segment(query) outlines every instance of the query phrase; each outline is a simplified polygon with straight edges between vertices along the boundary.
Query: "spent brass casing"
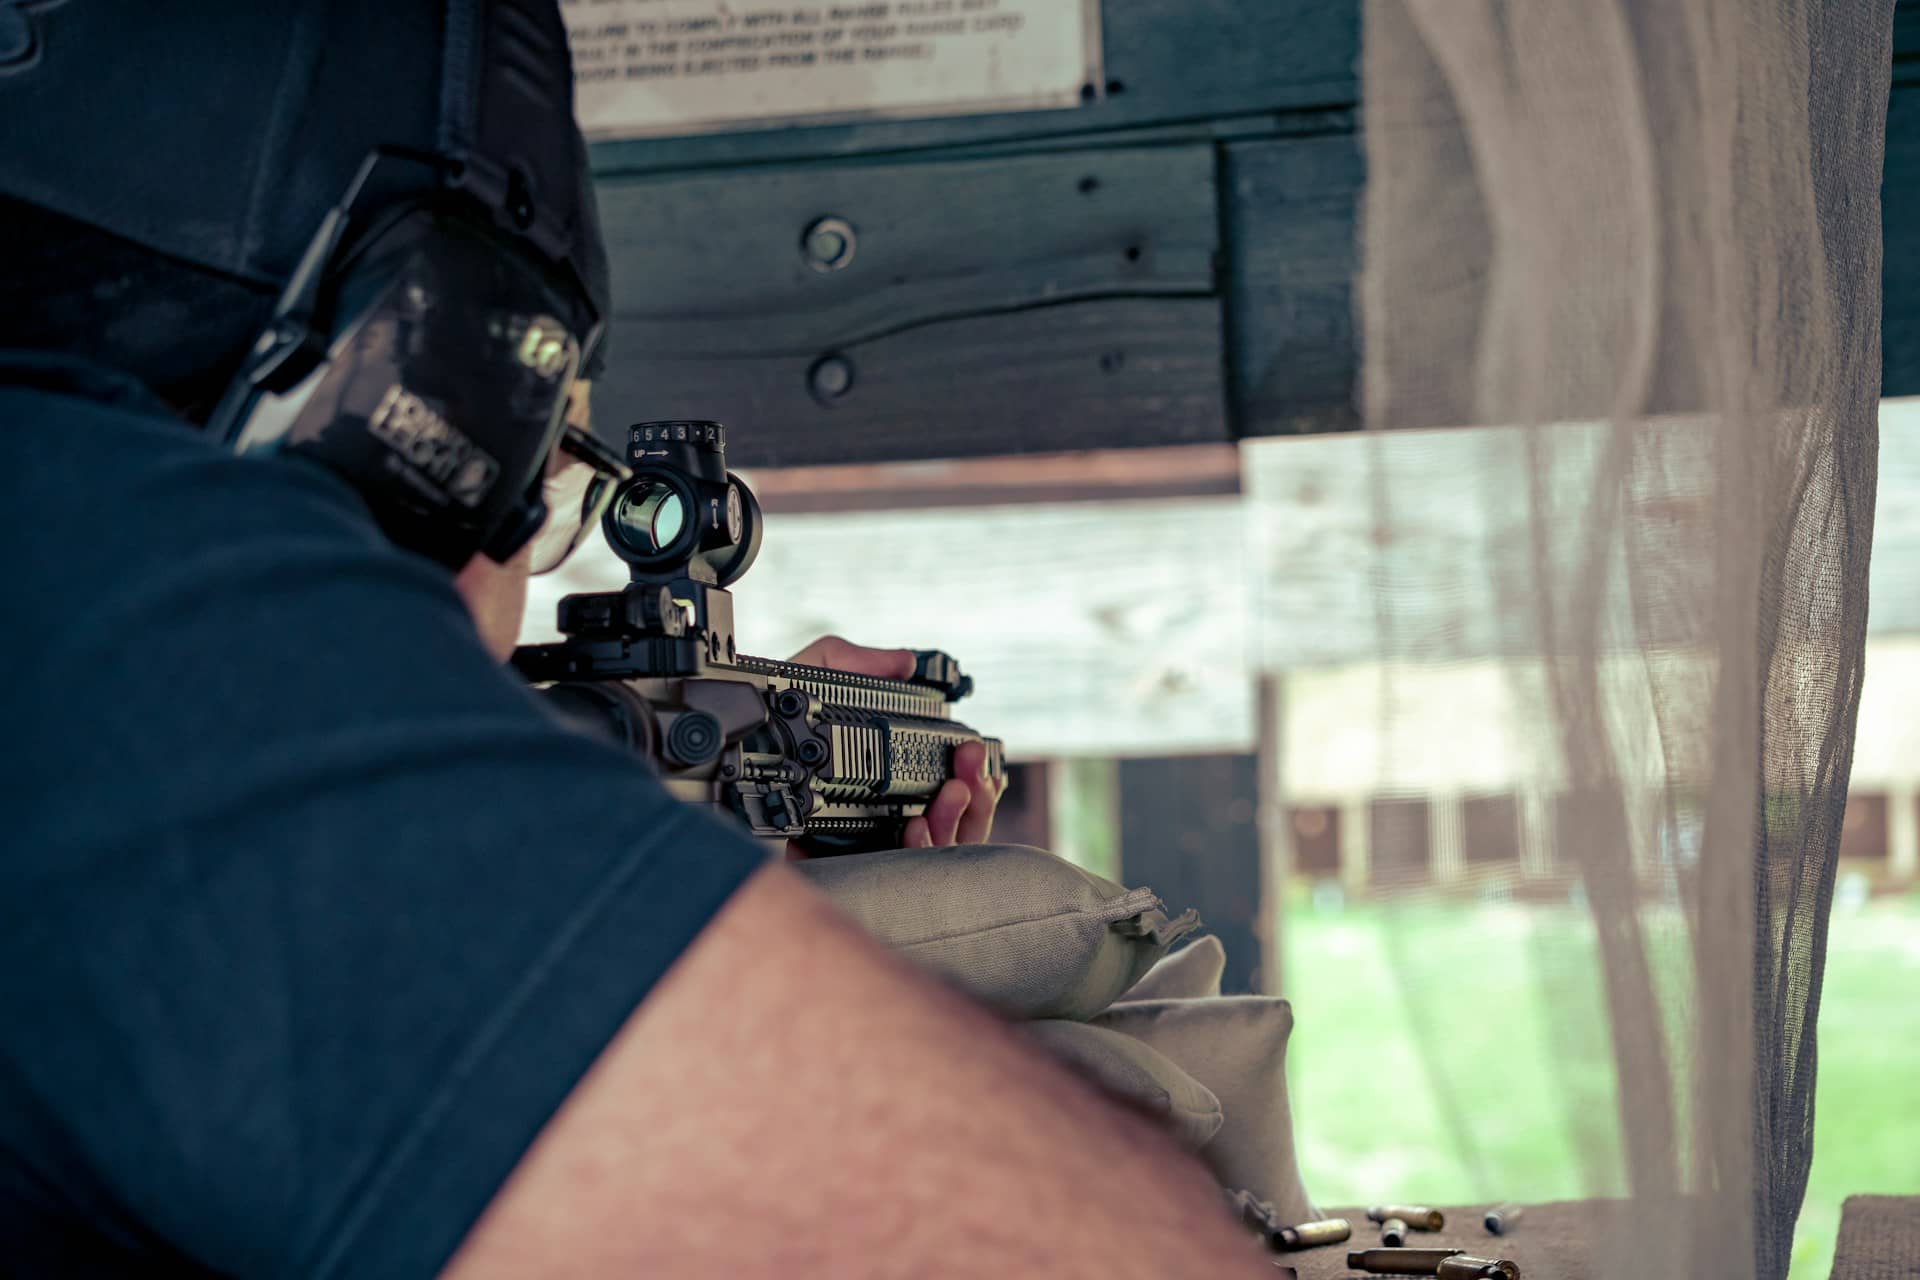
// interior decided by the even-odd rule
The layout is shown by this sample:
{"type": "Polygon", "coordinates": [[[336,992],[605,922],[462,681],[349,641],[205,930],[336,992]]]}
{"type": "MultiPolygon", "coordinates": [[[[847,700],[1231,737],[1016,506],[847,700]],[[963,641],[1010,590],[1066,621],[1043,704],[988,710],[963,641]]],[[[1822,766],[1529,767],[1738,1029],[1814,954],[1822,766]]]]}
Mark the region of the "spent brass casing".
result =
{"type": "Polygon", "coordinates": [[[1459,1254],[1441,1261],[1436,1274],[1440,1280],[1521,1280],[1518,1266],[1511,1261],[1475,1258],[1459,1254]]]}
{"type": "Polygon", "coordinates": [[[1387,1205],[1369,1208],[1367,1213],[1370,1220],[1383,1224],[1390,1219],[1400,1219],[1413,1229],[1423,1231],[1440,1231],[1444,1226],[1444,1214],[1439,1210],[1422,1206],[1387,1205]]]}
{"type": "Polygon", "coordinates": [[[1348,1268],[1367,1271],[1378,1274],[1435,1276],[1442,1262],[1461,1253],[1458,1249],[1430,1248],[1374,1248],[1347,1253],[1348,1268]]]}
{"type": "Polygon", "coordinates": [[[1406,1222],[1398,1218],[1389,1218],[1381,1223],[1381,1240],[1384,1245],[1392,1247],[1404,1247],[1409,1229],[1406,1222]]]}
{"type": "Polygon", "coordinates": [[[1483,1219],[1483,1224],[1487,1232],[1495,1236],[1504,1235],[1516,1223],[1523,1213],[1523,1206],[1515,1203],[1507,1202],[1489,1209],[1483,1219]]]}
{"type": "Polygon", "coordinates": [[[1352,1233],[1350,1223],[1344,1219],[1329,1219],[1319,1221],[1277,1228],[1272,1239],[1275,1247],[1292,1250],[1304,1249],[1348,1240],[1352,1233]]]}

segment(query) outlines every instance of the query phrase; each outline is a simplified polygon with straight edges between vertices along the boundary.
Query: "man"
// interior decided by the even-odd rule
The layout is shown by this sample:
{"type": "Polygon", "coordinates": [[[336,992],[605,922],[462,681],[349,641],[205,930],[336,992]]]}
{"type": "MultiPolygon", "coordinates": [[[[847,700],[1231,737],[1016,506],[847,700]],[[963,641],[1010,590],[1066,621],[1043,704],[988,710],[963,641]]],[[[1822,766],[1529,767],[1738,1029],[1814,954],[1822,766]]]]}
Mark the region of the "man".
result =
{"type": "MultiPolygon", "coordinates": [[[[558,727],[500,666],[541,524],[546,467],[566,395],[605,311],[558,14],[538,3],[162,7],[70,0],[0,8],[0,472],[8,477],[0,530],[15,553],[1,663],[10,754],[0,900],[0,1255],[17,1275],[704,1276],[1242,1274],[1265,1270],[1221,1212],[1217,1190],[1141,1122],[1082,1090],[975,1007],[899,965],[741,835],[675,803],[627,756],[558,727]],[[516,288],[539,294],[537,312],[491,309],[516,288]]],[[[958,781],[924,841],[978,832],[994,798],[958,781]]]]}

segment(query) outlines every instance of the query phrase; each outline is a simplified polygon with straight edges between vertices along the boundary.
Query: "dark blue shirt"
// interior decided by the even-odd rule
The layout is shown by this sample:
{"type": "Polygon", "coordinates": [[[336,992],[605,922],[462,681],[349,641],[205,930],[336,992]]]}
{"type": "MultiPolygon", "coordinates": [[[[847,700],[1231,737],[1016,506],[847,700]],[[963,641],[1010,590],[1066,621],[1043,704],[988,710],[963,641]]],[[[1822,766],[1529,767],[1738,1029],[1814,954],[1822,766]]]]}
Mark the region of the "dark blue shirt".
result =
{"type": "Polygon", "coordinates": [[[760,846],[675,802],[630,757],[564,730],[484,651],[444,570],[387,545],[349,485],[310,463],[232,458],[131,387],[95,369],[0,361],[0,542],[7,567],[0,658],[6,751],[0,854],[0,1269],[12,1274],[428,1275],[448,1258],[538,1131],[663,972],[763,857],[760,846]]]}

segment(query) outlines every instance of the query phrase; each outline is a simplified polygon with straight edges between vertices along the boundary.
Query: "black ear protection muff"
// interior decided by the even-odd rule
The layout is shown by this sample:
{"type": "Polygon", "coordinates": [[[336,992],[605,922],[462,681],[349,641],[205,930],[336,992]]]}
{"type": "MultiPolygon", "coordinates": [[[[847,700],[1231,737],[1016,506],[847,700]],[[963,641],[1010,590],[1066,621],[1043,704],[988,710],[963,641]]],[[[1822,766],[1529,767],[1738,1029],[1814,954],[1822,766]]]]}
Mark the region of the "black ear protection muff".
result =
{"type": "Polygon", "coordinates": [[[457,174],[458,166],[442,157],[383,148],[367,158],[342,200],[328,212],[277,303],[273,317],[213,416],[208,428],[240,454],[280,453],[318,461],[350,480],[392,541],[457,570],[479,552],[504,563],[529,542],[547,517],[542,483],[575,377],[600,337],[601,319],[578,274],[503,228],[480,201],[444,182],[420,183],[421,168],[457,174]],[[400,196],[391,195],[393,177],[403,177],[400,196]]]}

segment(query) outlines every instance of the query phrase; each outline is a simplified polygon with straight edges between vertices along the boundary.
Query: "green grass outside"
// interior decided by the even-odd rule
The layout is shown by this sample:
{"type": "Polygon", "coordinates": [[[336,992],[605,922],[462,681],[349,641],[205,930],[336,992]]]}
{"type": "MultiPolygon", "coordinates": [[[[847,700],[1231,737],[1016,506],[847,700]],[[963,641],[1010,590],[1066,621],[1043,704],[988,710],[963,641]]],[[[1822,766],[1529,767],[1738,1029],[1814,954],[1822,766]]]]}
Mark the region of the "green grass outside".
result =
{"type": "MultiPolygon", "coordinates": [[[[1310,1191],[1320,1203],[1533,1201],[1619,1194],[1623,1188],[1614,1132],[1610,1033],[1589,931],[1574,910],[1459,903],[1317,910],[1303,894],[1291,902],[1283,927],[1287,986],[1297,1015],[1288,1064],[1301,1162],[1310,1191]]],[[[1792,1280],[1826,1280],[1843,1199],[1856,1193],[1920,1194],[1920,894],[1835,909],[1820,1019],[1815,1158],[1794,1248],[1792,1280]]],[[[1684,955],[1678,934],[1649,940],[1655,955],[1684,955]]],[[[1671,1018],[1685,1016],[1682,998],[1663,999],[1671,1018]]]]}

